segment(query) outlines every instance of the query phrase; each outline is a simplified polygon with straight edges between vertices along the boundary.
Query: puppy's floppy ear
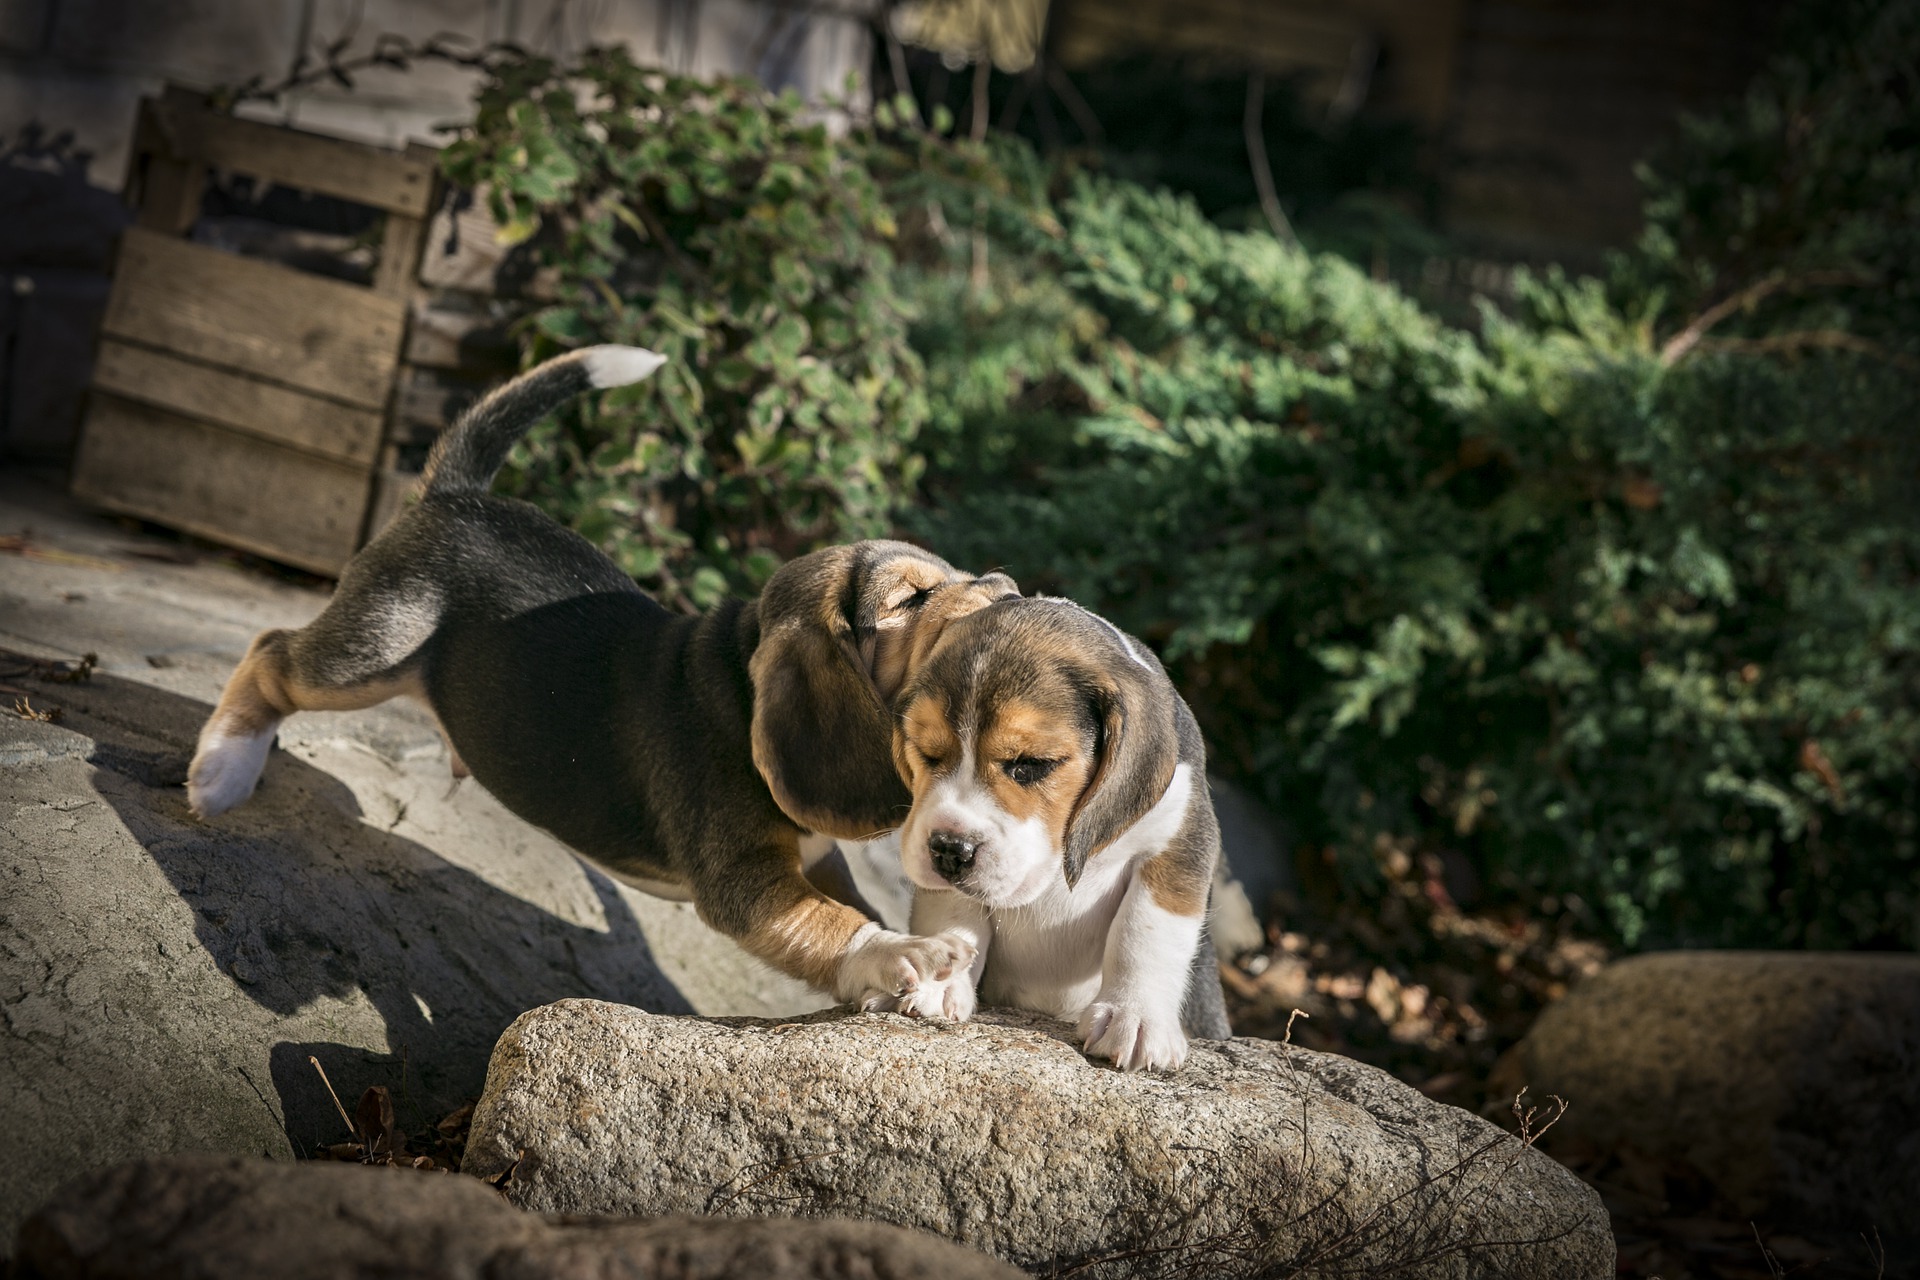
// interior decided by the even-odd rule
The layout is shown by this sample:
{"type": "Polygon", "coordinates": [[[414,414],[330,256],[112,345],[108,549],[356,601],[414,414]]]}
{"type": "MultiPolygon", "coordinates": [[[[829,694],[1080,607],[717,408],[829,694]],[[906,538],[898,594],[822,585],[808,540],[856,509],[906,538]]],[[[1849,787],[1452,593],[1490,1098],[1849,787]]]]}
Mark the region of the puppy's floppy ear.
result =
{"type": "Polygon", "coordinates": [[[760,639],[748,666],[755,693],[750,737],[753,761],[783,812],[804,828],[839,837],[863,838],[898,825],[911,800],[897,774],[892,753],[893,719],[867,672],[856,631],[864,559],[856,547],[836,547],[798,559],[776,572],[759,601],[760,639]]]}
{"type": "Polygon", "coordinates": [[[1119,838],[1162,799],[1180,759],[1173,707],[1167,692],[1129,675],[1105,679],[1089,692],[1096,726],[1095,764],[1088,780],[1067,822],[1063,856],[1065,877],[1070,887],[1076,884],[1088,859],[1119,838]]]}

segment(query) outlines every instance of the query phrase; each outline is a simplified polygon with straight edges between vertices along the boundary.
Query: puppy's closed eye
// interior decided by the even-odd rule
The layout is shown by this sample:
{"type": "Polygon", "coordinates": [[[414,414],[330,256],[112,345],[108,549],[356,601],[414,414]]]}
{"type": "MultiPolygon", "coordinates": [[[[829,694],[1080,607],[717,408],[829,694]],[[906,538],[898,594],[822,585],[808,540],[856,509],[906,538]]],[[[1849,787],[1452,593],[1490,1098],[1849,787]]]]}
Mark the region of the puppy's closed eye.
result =
{"type": "Polygon", "coordinates": [[[1061,760],[1022,756],[1002,762],[1001,767],[1010,780],[1022,786],[1036,785],[1052,773],[1060,764],[1061,760]]]}
{"type": "Polygon", "coordinates": [[[898,592],[884,603],[884,608],[889,611],[911,611],[923,607],[935,589],[932,585],[915,589],[907,588],[898,592]]]}

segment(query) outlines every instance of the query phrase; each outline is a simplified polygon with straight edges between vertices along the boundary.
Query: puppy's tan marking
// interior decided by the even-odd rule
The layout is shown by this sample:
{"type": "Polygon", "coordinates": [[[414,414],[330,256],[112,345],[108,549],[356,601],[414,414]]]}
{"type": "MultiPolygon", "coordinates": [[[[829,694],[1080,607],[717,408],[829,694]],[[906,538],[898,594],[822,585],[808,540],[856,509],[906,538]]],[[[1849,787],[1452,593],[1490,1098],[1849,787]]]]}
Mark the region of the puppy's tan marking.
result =
{"type": "Polygon", "coordinates": [[[1003,809],[1020,822],[1039,815],[1055,843],[1062,841],[1067,825],[1086,784],[1089,770],[1088,743],[1059,712],[1016,697],[996,707],[978,745],[980,777],[1003,809]],[[1053,767],[1036,782],[1023,785],[1009,774],[1007,766],[1022,760],[1050,762],[1053,767]]]}
{"type": "Polygon", "coordinates": [[[778,969],[824,989],[833,990],[839,966],[855,934],[870,921],[860,912],[827,897],[802,877],[796,833],[769,831],[769,841],[779,852],[755,893],[735,897],[733,909],[710,914],[706,899],[696,898],[698,913],[712,925],[731,935],[756,957],[778,969]]]}
{"type": "Polygon", "coordinates": [[[883,700],[890,700],[906,680],[913,666],[917,635],[930,626],[929,639],[934,638],[946,620],[981,606],[960,607],[963,590],[939,591],[946,579],[932,566],[917,559],[901,557],[886,563],[880,572],[898,578],[898,584],[885,595],[871,635],[869,665],[874,682],[883,700]],[[941,605],[934,604],[937,596],[947,597],[941,605]]]}
{"type": "Polygon", "coordinates": [[[410,671],[338,686],[327,685],[303,672],[291,652],[296,633],[274,629],[257,636],[223,691],[214,713],[201,730],[188,779],[190,808],[201,817],[212,817],[246,799],[254,789],[281,720],[300,710],[360,710],[404,694],[424,700],[424,691],[416,674],[410,671]]]}
{"type": "Polygon", "coordinates": [[[254,733],[270,727],[298,711],[341,711],[366,709],[397,696],[425,697],[417,673],[411,671],[343,686],[323,685],[310,673],[299,670],[289,653],[293,632],[272,629],[257,636],[225,688],[211,720],[232,732],[254,733]]]}
{"type": "Polygon", "coordinates": [[[896,767],[903,781],[907,782],[917,798],[934,775],[958,763],[962,746],[949,720],[943,701],[924,695],[913,700],[902,717],[900,732],[894,735],[893,745],[896,767]]]}
{"type": "Polygon", "coordinates": [[[1137,874],[1156,905],[1173,914],[1189,917],[1199,917],[1205,913],[1211,883],[1210,866],[1197,859],[1186,848],[1176,845],[1144,861],[1137,874]]]}
{"type": "Polygon", "coordinates": [[[926,662],[949,625],[997,601],[1017,594],[1012,581],[1003,574],[993,573],[982,577],[950,585],[928,597],[921,609],[921,616],[901,649],[900,666],[891,685],[881,685],[889,700],[904,686],[908,677],[926,662]]]}

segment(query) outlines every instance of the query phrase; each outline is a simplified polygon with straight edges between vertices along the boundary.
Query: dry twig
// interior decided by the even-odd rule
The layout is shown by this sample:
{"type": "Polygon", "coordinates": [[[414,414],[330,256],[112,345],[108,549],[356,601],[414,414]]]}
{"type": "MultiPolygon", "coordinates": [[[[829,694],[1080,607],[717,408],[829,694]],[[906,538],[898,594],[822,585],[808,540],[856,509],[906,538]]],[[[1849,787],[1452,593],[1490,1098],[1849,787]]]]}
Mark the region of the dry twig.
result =
{"type": "Polygon", "coordinates": [[[1777,273],[1742,289],[1699,314],[1663,345],[1659,357],[1662,366],[1670,366],[1697,348],[1710,330],[1735,313],[1750,310],[1766,298],[1779,291],[1827,287],[1863,286],[1876,283],[1873,277],[1858,272],[1828,271],[1790,275],[1777,273]]]}

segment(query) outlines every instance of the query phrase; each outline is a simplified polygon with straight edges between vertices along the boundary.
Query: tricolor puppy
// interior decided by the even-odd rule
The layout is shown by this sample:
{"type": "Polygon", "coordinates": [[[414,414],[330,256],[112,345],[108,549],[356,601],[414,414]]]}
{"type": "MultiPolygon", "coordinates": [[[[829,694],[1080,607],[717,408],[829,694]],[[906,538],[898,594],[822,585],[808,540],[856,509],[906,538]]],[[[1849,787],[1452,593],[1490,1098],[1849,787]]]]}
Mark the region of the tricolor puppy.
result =
{"type": "Polygon", "coordinates": [[[757,602],[730,601],[697,618],[662,608],[595,547],[528,504],[489,495],[488,487],[514,442],[540,418],[582,391],[639,381],[658,369],[663,358],[636,348],[602,345],[551,361],[492,392],[446,433],[429,461],[420,500],[349,563],[328,608],[306,628],[263,632],[254,642],[201,733],[188,784],[192,810],[209,819],[251,795],[281,720],[296,711],[360,709],[405,694],[430,706],[464,768],[510,808],[626,881],[658,895],[693,900],[702,918],[769,963],[842,999],[870,1003],[969,985],[970,948],[953,938],[925,939],[887,931],[854,906],[831,838],[866,839],[898,827],[910,799],[891,763],[889,700],[952,620],[1016,590],[1003,574],[976,579],[907,544],[871,541],[805,555],[778,570],[757,602]]]}
{"type": "MultiPolygon", "coordinates": [[[[1175,1069],[1185,1062],[1188,1035],[1221,1039],[1230,1034],[1205,918],[1220,839],[1206,784],[1204,745],[1194,718],[1152,653],[1103,619],[1063,599],[1012,599],[994,604],[948,626],[896,702],[895,763],[912,788],[913,806],[901,834],[905,872],[916,886],[911,928],[973,947],[979,999],[1075,1020],[1087,1050],[1126,1069],[1175,1069]]],[[[971,1014],[973,991],[953,984],[911,992],[894,1006],[908,1012],[962,1018],[971,1014]]]]}

